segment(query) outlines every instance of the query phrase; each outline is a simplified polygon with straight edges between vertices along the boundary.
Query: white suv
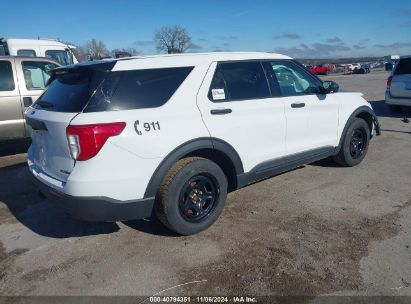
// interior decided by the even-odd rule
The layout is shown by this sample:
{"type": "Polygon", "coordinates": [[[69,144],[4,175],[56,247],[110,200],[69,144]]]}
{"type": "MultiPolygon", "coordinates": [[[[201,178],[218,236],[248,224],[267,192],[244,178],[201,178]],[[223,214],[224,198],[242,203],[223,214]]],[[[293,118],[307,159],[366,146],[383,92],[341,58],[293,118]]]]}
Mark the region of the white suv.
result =
{"type": "Polygon", "coordinates": [[[33,142],[28,154],[28,164],[41,190],[45,195],[75,216],[86,220],[107,221],[138,219],[151,216],[153,210],[164,225],[180,234],[189,235],[206,229],[217,219],[224,206],[228,192],[310,162],[332,156],[342,165],[353,166],[361,162],[366,154],[371,134],[380,132],[378,121],[369,103],[362,98],[360,93],[337,93],[339,85],[328,81],[324,82],[287,56],[263,53],[211,53],[152,56],[82,64],[55,69],[47,90],[25,114],[33,142]]]}

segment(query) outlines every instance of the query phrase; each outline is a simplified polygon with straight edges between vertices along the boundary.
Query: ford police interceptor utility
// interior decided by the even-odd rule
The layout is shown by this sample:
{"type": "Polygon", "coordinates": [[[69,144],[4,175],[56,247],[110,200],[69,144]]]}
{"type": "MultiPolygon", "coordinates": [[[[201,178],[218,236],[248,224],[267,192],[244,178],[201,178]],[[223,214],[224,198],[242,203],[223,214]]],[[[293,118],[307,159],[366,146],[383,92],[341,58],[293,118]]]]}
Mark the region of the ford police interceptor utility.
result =
{"type": "Polygon", "coordinates": [[[28,165],[41,192],[74,216],[87,220],[102,221],[114,221],[147,218],[154,212],[164,225],[180,234],[189,235],[205,230],[218,218],[224,206],[228,192],[299,166],[331,156],[341,165],[354,166],[361,162],[366,155],[372,135],[380,132],[378,121],[369,103],[358,93],[338,92],[338,85],[330,81],[324,82],[287,56],[264,53],[211,53],[150,56],[81,64],[55,69],[49,82],[49,87],[26,112],[26,119],[33,141],[28,153],[28,165]]]}

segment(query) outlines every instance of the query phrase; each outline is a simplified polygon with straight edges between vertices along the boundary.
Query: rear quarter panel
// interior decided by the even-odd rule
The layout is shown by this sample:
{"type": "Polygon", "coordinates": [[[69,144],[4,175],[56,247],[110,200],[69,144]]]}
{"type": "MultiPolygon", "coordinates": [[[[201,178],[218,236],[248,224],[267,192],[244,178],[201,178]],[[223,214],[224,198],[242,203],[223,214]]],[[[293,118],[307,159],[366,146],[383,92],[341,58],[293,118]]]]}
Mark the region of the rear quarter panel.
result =
{"type": "Polygon", "coordinates": [[[118,122],[126,122],[126,127],[121,135],[110,138],[96,157],[84,163],[78,162],[71,178],[86,178],[92,180],[92,175],[109,176],[113,180],[122,180],[124,186],[122,191],[117,191],[119,196],[115,199],[125,200],[143,197],[145,191],[151,177],[163,159],[177,147],[191,140],[204,137],[211,137],[203,122],[200,112],[196,104],[196,96],[209,64],[196,66],[167,103],[160,107],[122,111],[99,112],[93,113],[82,113],[78,115],[71,121],[72,125],[118,122]],[[149,131],[144,127],[145,123],[151,127],[149,131]]]}

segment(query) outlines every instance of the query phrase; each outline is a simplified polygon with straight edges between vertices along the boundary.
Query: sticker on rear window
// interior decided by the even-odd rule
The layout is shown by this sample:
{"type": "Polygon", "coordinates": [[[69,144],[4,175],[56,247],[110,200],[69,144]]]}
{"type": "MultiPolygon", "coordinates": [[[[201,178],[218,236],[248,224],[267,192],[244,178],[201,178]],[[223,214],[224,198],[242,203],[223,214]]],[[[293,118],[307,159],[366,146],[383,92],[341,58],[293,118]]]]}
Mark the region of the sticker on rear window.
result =
{"type": "Polygon", "coordinates": [[[212,89],[212,96],[213,100],[222,100],[226,99],[225,94],[225,90],[223,89],[212,89]]]}

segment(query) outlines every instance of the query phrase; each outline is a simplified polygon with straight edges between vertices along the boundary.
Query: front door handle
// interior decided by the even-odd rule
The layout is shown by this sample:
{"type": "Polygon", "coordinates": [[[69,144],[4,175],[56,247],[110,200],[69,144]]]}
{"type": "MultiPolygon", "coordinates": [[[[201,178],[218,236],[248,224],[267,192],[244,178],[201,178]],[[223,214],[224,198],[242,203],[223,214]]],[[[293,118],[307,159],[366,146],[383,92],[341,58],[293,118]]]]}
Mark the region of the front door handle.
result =
{"type": "Polygon", "coordinates": [[[228,109],[228,108],[226,109],[214,109],[209,112],[213,115],[223,115],[232,113],[232,109],[228,109]]]}
{"type": "Polygon", "coordinates": [[[305,103],[292,103],[291,106],[291,108],[300,108],[305,107],[305,103]]]}
{"type": "Polygon", "coordinates": [[[23,103],[24,107],[28,107],[32,105],[33,104],[32,97],[23,97],[23,103]]]}

